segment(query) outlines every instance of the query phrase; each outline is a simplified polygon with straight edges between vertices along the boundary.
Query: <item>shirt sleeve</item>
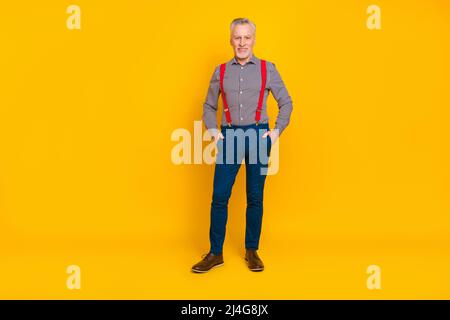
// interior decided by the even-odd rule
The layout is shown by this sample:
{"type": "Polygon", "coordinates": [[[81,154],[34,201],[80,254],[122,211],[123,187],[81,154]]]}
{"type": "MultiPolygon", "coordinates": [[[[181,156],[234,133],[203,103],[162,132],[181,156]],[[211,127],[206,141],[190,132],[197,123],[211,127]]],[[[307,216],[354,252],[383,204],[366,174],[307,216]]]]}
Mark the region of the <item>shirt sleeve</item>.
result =
{"type": "Polygon", "coordinates": [[[292,100],[276,67],[274,63],[269,63],[270,68],[269,71],[271,76],[270,80],[269,87],[274,97],[278,104],[279,110],[275,125],[275,129],[279,129],[279,133],[281,136],[282,131],[288,126],[293,108],[292,100]]]}
{"type": "Polygon", "coordinates": [[[217,130],[217,119],[218,99],[220,91],[220,67],[217,65],[210,80],[209,87],[203,107],[203,121],[206,127],[210,133],[217,130]]]}

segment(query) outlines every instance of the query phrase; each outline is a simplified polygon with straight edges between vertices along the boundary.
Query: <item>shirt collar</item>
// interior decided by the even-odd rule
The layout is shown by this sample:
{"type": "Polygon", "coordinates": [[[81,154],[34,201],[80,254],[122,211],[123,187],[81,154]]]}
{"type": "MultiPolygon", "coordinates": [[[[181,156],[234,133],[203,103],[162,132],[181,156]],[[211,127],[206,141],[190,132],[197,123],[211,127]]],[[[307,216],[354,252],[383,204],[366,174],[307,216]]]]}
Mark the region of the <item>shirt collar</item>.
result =
{"type": "MultiPolygon", "coordinates": [[[[252,56],[248,62],[246,63],[250,63],[257,64],[257,63],[259,60],[253,53],[252,56]]],[[[239,63],[236,58],[237,57],[233,57],[230,61],[231,61],[231,64],[239,64],[239,63]]]]}

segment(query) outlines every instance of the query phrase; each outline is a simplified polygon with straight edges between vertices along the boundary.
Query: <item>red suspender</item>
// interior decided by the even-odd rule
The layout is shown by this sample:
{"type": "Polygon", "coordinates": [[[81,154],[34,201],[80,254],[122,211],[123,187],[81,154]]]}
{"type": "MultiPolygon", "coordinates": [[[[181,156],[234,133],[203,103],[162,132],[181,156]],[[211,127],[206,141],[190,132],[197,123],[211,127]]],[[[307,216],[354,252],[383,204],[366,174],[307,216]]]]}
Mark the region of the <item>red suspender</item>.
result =
{"type": "Polygon", "coordinates": [[[259,99],[255,117],[256,124],[257,126],[260,119],[263,102],[265,89],[266,83],[267,74],[266,67],[266,62],[265,60],[261,60],[261,70],[262,82],[261,86],[259,99]]]}
{"type": "MultiPolygon", "coordinates": [[[[261,72],[262,82],[261,86],[259,99],[255,117],[256,124],[257,126],[260,119],[263,102],[266,83],[267,75],[266,64],[266,60],[261,60],[261,72]]],[[[228,105],[226,98],[226,95],[223,88],[223,81],[225,73],[226,67],[226,63],[220,65],[220,87],[226,119],[228,126],[231,126],[231,117],[228,105]]]]}
{"type": "Polygon", "coordinates": [[[228,126],[231,126],[231,117],[227,101],[226,99],[226,95],[223,88],[223,81],[225,73],[226,65],[225,63],[220,65],[220,87],[223,104],[224,109],[228,126]]]}

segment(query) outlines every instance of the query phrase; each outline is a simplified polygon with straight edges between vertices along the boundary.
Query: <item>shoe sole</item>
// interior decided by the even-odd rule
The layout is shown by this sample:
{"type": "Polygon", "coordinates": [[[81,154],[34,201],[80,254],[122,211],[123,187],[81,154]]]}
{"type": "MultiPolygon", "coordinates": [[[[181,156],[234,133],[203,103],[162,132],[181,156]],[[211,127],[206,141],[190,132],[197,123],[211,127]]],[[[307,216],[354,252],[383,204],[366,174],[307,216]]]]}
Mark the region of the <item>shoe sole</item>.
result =
{"type": "Polygon", "coordinates": [[[225,264],[223,263],[216,265],[207,270],[203,271],[194,269],[190,269],[193,271],[191,272],[198,273],[206,273],[213,269],[217,267],[223,266],[225,264]]]}
{"type": "MultiPolygon", "coordinates": [[[[260,268],[250,268],[248,269],[255,272],[259,271],[263,271],[264,269],[264,267],[260,268]]],[[[248,261],[246,257],[245,260],[247,263],[248,265],[248,261]]]]}

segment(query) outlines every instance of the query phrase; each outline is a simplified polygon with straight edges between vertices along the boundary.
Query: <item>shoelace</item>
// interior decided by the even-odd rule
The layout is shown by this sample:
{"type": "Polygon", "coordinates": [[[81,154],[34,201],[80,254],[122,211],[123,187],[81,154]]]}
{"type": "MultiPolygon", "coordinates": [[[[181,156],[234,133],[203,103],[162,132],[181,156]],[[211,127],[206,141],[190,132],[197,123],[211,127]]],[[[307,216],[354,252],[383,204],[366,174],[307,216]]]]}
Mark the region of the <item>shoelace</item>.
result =
{"type": "Polygon", "coordinates": [[[200,257],[204,260],[208,257],[209,253],[209,252],[204,254],[200,257]]]}

